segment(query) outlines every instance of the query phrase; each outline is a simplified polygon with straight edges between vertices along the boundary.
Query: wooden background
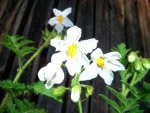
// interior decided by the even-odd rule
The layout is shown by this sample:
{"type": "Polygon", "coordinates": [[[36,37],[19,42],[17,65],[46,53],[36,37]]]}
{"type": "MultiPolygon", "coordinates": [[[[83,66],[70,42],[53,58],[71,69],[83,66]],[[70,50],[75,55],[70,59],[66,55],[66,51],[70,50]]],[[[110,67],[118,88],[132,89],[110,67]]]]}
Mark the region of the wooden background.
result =
{"type": "MultiPolygon", "coordinates": [[[[50,17],[54,16],[52,12],[53,7],[62,10],[66,9],[64,8],[72,7],[72,12],[69,18],[73,21],[75,25],[79,26],[82,30],[82,39],[86,39],[94,37],[99,40],[98,47],[102,48],[103,52],[109,52],[110,48],[122,42],[126,43],[128,47],[133,48],[133,50],[137,50],[141,51],[141,55],[146,57],[150,57],[150,0],[0,0],[0,35],[3,33],[16,34],[25,36],[35,41],[35,46],[38,47],[44,42],[41,36],[41,31],[48,25],[47,23],[50,17]]],[[[91,81],[85,82],[88,84],[92,84],[94,87],[94,94],[86,101],[84,97],[82,102],[83,106],[84,113],[109,113],[110,107],[96,94],[102,93],[107,95],[113,97],[106,89],[105,85],[102,79],[99,77],[91,81]]],[[[38,96],[34,95],[30,96],[31,101],[35,101],[39,106],[46,108],[48,113],[78,113],[77,105],[73,103],[70,99],[70,93],[67,93],[64,97],[64,103],[59,103],[49,98],[42,96],[38,96]]],[[[15,55],[5,48],[0,45],[0,79],[13,79],[18,67],[18,63],[15,55]]],[[[31,83],[34,81],[38,81],[37,74],[38,70],[45,65],[50,61],[51,55],[54,50],[49,47],[43,51],[41,55],[39,55],[25,72],[20,80],[26,83],[31,83]]],[[[117,89],[120,85],[119,81],[119,77],[117,74],[113,82],[113,86],[117,89]]],[[[62,84],[68,86],[70,82],[69,76],[62,84]]],[[[4,92],[0,90],[0,98],[2,99],[4,92]]],[[[146,77],[146,81],[150,81],[150,75],[146,77]]],[[[150,112],[147,108],[144,113],[150,112]]]]}

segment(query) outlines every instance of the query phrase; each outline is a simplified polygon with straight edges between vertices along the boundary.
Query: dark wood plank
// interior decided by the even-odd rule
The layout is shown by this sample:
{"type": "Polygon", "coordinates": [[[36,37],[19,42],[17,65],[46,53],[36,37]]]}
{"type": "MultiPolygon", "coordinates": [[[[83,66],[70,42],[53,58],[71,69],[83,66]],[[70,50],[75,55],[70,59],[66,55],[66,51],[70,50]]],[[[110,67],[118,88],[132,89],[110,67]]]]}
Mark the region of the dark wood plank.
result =
{"type": "MultiPolygon", "coordinates": [[[[110,25],[109,21],[110,17],[110,13],[109,9],[110,10],[108,2],[110,2],[107,0],[96,0],[95,7],[95,36],[98,41],[99,39],[98,47],[102,49],[104,53],[108,52],[109,46],[109,40],[110,42],[109,34],[110,36],[109,31],[109,27],[110,25]]],[[[107,113],[108,111],[108,106],[104,100],[98,96],[99,93],[103,94],[108,95],[108,91],[106,89],[106,85],[101,77],[98,76],[98,77],[92,80],[94,89],[94,92],[91,98],[90,111],[90,113],[107,113]]]]}
{"type": "MultiPolygon", "coordinates": [[[[19,27],[14,25],[17,25],[18,24],[21,22],[21,18],[19,19],[18,19],[17,23],[13,23],[14,18],[15,20],[15,16],[17,13],[18,10],[19,12],[20,5],[24,2],[20,0],[18,3],[17,1],[15,5],[13,4],[11,5],[14,5],[12,10],[12,7],[10,13],[9,11],[7,15],[9,15],[6,20],[4,26],[3,24],[2,29],[0,33],[1,33],[0,35],[2,35],[2,33],[7,33],[7,32],[11,34],[15,34],[16,32],[15,30],[16,28],[17,30],[18,28],[19,27]],[[14,28],[14,26],[16,26],[15,27],[15,29],[14,28]]],[[[2,46],[0,46],[0,55],[1,53],[0,58],[0,63],[1,61],[0,66],[0,72],[4,72],[5,68],[6,70],[7,63],[9,59],[10,51],[4,47],[2,46]]],[[[3,20],[2,17],[1,20],[3,20]]]]}
{"type": "Polygon", "coordinates": [[[1,0],[0,3],[0,19],[3,14],[7,5],[9,0],[1,0]]]}
{"type": "Polygon", "coordinates": [[[20,6],[23,2],[22,0],[18,1],[17,3],[17,1],[13,1],[12,4],[12,6],[10,10],[12,11],[8,14],[7,21],[6,19],[5,24],[2,28],[2,31],[0,33],[2,34],[8,31],[12,24],[13,20],[14,19],[16,14],[19,10],[20,6]]]}
{"type": "Polygon", "coordinates": [[[150,45],[149,47],[150,43],[150,4],[148,0],[138,0],[137,3],[137,9],[139,24],[141,37],[143,45],[143,51],[145,56],[150,57],[150,45]]]}
{"type": "Polygon", "coordinates": [[[141,41],[139,28],[138,23],[138,17],[137,19],[138,15],[137,16],[136,2],[133,0],[134,1],[126,0],[125,3],[125,23],[126,39],[127,43],[129,48],[132,48],[134,50],[142,51],[142,45],[141,41]]]}

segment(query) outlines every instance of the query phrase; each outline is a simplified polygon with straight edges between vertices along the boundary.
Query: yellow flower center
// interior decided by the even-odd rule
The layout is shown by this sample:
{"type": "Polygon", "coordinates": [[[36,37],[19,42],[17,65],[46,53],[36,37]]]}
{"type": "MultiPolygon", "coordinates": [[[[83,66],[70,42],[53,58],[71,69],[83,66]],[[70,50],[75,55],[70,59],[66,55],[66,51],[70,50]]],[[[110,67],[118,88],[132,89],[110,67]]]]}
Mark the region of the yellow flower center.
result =
{"type": "Polygon", "coordinates": [[[70,58],[74,58],[75,55],[77,51],[77,45],[73,44],[70,46],[68,46],[67,55],[69,55],[70,58]]]}
{"type": "Polygon", "coordinates": [[[97,60],[97,64],[100,68],[104,68],[104,58],[103,57],[99,57],[97,60]]]}
{"type": "Polygon", "coordinates": [[[62,23],[63,19],[62,15],[59,15],[57,18],[58,22],[61,23],[62,23]]]}

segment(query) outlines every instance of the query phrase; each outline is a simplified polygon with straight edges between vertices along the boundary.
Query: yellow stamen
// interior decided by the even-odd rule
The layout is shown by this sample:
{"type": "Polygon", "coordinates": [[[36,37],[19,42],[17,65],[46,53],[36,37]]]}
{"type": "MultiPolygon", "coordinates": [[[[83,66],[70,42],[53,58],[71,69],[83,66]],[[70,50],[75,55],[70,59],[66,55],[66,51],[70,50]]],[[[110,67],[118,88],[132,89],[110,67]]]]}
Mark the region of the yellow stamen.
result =
{"type": "Polygon", "coordinates": [[[69,55],[70,58],[74,58],[75,55],[77,51],[77,45],[73,44],[70,46],[68,46],[67,55],[69,55]]]}
{"type": "Polygon", "coordinates": [[[58,22],[61,23],[62,23],[63,19],[62,15],[59,15],[57,18],[58,22]]]}
{"type": "Polygon", "coordinates": [[[104,58],[103,57],[99,57],[97,60],[97,64],[100,68],[104,68],[104,58]]]}

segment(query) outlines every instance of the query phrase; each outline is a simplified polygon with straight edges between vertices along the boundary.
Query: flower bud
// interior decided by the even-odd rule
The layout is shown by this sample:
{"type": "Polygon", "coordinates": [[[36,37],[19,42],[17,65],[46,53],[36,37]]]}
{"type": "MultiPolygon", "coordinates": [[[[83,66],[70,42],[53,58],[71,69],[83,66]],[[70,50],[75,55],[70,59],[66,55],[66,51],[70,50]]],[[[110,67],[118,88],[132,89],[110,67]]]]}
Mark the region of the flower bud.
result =
{"type": "Polygon", "coordinates": [[[150,63],[148,59],[144,58],[142,61],[143,66],[147,69],[150,69],[150,63]]]}
{"type": "Polygon", "coordinates": [[[136,61],[135,61],[134,65],[136,70],[139,71],[141,68],[142,70],[142,63],[138,60],[136,61]]]}
{"type": "Polygon", "coordinates": [[[80,97],[81,92],[81,88],[80,84],[78,84],[74,86],[71,90],[71,100],[74,102],[78,102],[78,101],[80,97]]]}
{"type": "Polygon", "coordinates": [[[92,96],[93,91],[93,87],[91,86],[87,86],[86,89],[86,95],[87,99],[91,94],[92,96]]]}
{"type": "Polygon", "coordinates": [[[58,96],[62,96],[66,91],[66,88],[62,86],[56,88],[54,88],[53,92],[55,96],[60,97],[58,96]]]}
{"type": "Polygon", "coordinates": [[[131,63],[135,61],[137,57],[137,53],[135,52],[130,52],[130,54],[128,56],[128,61],[131,63]]]}

